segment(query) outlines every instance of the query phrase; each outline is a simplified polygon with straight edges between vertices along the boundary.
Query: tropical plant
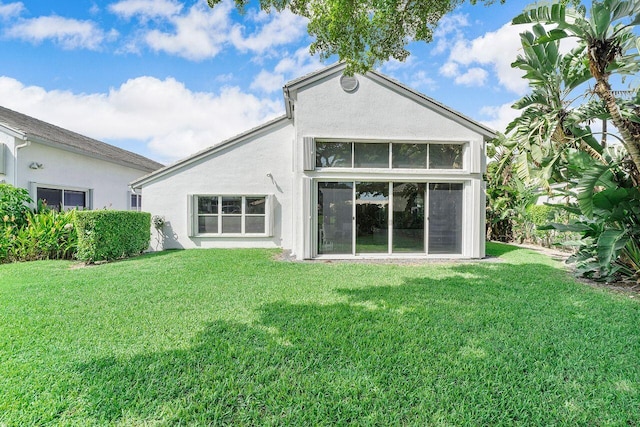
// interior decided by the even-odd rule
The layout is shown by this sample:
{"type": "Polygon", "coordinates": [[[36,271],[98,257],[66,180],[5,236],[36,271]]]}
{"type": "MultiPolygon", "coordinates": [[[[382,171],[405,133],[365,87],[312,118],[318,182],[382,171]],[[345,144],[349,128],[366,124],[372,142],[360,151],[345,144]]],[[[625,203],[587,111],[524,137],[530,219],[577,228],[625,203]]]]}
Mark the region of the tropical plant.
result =
{"type": "Polygon", "coordinates": [[[19,261],[29,261],[45,259],[72,259],[77,249],[77,236],[74,225],[75,211],[58,212],[53,210],[50,210],[38,213],[27,212],[26,226],[16,227],[11,235],[5,234],[5,241],[6,245],[2,261],[6,262],[19,261]]]}
{"type": "Polygon", "coordinates": [[[610,77],[614,75],[623,77],[636,74],[640,68],[640,56],[638,38],[632,30],[640,23],[640,3],[635,0],[604,0],[593,2],[588,16],[584,6],[575,7],[567,6],[561,2],[550,5],[535,6],[513,19],[513,24],[531,23],[553,25],[552,29],[536,35],[532,41],[547,50],[557,41],[570,37],[575,38],[578,44],[569,59],[573,64],[573,70],[581,70],[577,75],[582,78],[586,70],[595,82],[593,89],[587,89],[597,95],[620,135],[620,140],[632,159],[632,177],[637,185],[640,166],[640,121],[637,110],[638,92],[634,92],[630,100],[616,96],[617,92],[612,88],[610,77]]]}
{"type": "Polygon", "coordinates": [[[577,263],[577,274],[600,280],[609,281],[617,280],[620,276],[633,277],[640,281],[640,250],[640,190],[627,179],[617,176],[611,167],[600,166],[585,174],[578,184],[580,198],[566,209],[576,215],[577,219],[568,224],[552,223],[547,227],[562,231],[581,232],[581,240],[568,242],[567,245],[577,247],[577,251],[568,261],[577,263]],[[597,186],[602,187],[600,191],[587,195],[597,186]]]}
{"type": "Polygon", "coordinates": [[[640,5],[626,0],[593,1],[589,16],[583,6],[573,8],[561,3],[533,7],[514,19],[514,23],[534,23],[533,28],[521,35],[523,53],[512,65],[523,70],[532,92],[514,104],[523,112],[507,127],[508,137],[503,144],[520,178],[538,183],[551,192],[564,196],[571,202],[567,210],[576,217],[571,224],[553,224],[554,230],[580,232],[583,238],[569,242],[578,250],[571,260],[578,262],[578,271],[586,276],[611,280],[621,274],[632,275],[637,245],[637,213],[635,205],[640,158],[634,154],[640,146],[640,120],[637,113],[638,90],[613,90],[609,77],[617,74],[616,82],[624,84],[624,77],[638,73],[638,37],[633,34],[632,28],[640,23],[640,5]],[[597,120],[612,121],[617,129],[610,130],[603,126],[602,138],[598,141],[590,125],[597,120]],[[571,37],[578,40],[577,46],[567,53],[561,53],[560,40],[571,37]],[[606,135],[620,139],[621,148],[606,148],[606,135]]]}
{"type": "Polygon", "coordinates": [[[30,210],[28,204],[32,202],[27,190],[15,187],[9,184],[0,184],[0,219],[2,220],[0,223],[0,227],[5,228],[10,226],[19,228],[25,225],[27,220],[27,215],[30,210]]]}
{"type": "Polygon", "coordinates": [[[506,148],[504,135],[500,135],[489,146],[489,154],[492,154],[492,161],[488,163],[486,178],[487,183],[486,190],[487,198],[486,211],[487,235],[489,239],[503,242],[518,241],[523,241],[521,230],[523,229],[526,221],[526,211],[528,207],[535,203],[538,197],[533,186],[528,185],[513,172],[510,160],[513,154],[510,149],[506,148]]]}

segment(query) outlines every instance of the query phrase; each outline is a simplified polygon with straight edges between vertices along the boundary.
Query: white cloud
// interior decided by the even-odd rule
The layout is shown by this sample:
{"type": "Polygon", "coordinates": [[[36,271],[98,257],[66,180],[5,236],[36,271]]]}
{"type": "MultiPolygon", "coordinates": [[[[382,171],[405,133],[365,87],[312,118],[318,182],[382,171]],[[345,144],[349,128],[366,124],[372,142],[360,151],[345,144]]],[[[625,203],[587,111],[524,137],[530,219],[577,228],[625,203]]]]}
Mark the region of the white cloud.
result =
{"type": "Polygon", "coordinates": [[[504,133],[507,125],[514,119],[520,115],[520,111],[512,108],[513,101],[497,106],[486,106],[480,109],[480,114],[489,118],[485,120],[481,120],[482,123],[497,131],[504,133]]]}
{"type": "Polygon", "coordinates": [[[285,82],[294,77],[299,77],[317,70],[323,66],[318,58],[310,55],[308,46],[296,50],[292,55],[284,52],[283,57],[276,65],[272,71],[263,70],[256,76],[251,84],[251,89],[260,90],[266,93],[271,93],[280,90],[285,82]]]}
{"type": "Polygon", "coordinates": [[[31,42],[37,44],[47,40],[51,40],[65,49],[79,49],[81,48],[93,50],[99,49],[103,41],[118,36],[114,29],[108,34],[98,27],[96,23],[92,21],[83,21],[56,16],[44,16],[36,18],[21,20],[6,30],[5,34],[7,37],[19,39],[31,42]]]}
{"type": "Polygon", "coordinates": [[[488,76],[488,72],[484,69],[477,67],[473,67],[475,68],[470,68],[464,73],[456,76],[454,80],[456,84],[459,84],[467,86],[483,86],[488,76]]]}
{"type": "Polygon", "coordinates": [[[472,65],[482,65],[491,67],[495,74],[500,85],[511,92],[522,95],[527,92],[527,82],[522,79],[523,72],[512,68],[511,64],[516,58],[521,48],[520,38],[519,34],[525,31],[529,28],[521,25],[514,26],[509,23],[495,31],[487,33],[472,40],[458,38],[453,45],[449,46],[450,51],[448,61],[439,69],[442,75],[452,78],[459,84],[468,84],[472,81],[478,84],[483,74],[472,65]],[[463,68],[472,67],[467,70],[463,68]]]}
{"type": "Polygon", "coordinates": [[[16,2],[12,3],[4,4],[0,3],[0,18],[6,19],[21,15],[25,10],[24,4],[21,2],[16,2]]]}
{"type": "Polygon", "coordinates": [[[439,72],[442,76],[454,78],[460,74],[458,64],[454,62],[448,62],[446,63],[440,67],[439,72]]]}
{"type": "Polygon", "coordinates": [[[267,93],[275,92],[277,90],[283,87],[285,80],[284,75],[282,74],[270,72],[266,70],[261,70],[259,74],[255,77],[250,86],[251,90],[258,90],[267,93]]]}
{"type": "Polygon", "coordinates": [[[173,16],[169,20],[176,30],[172,32],[166,32],[156,29],[149,31],[144,36],[145,43],[155,51],[161,51],[193,60],[201,60],[214,57],[220,52],[227,41],[231,30],[231,21],[229,16],[232,6],[230,2],[222,2],[212,10],[204,3],[200,2],[190,8],[186,15],[173,16]]]}
{"type": "Polygon", "coordinates": [[[143,19],[168,18],[178,14],[182,9],[182,4],[172,0],[122,0],[108,6],[109,11],[125,19],[130,19],[135,16],[143,19]]]}
{"type": "Polygon", "coordinates": [[[110,6],[111,11],[127,19],[134,18],[138,19],[142,27],[122,50],[129,52],[139,51],[141,46],[147,46],[156,52],[163,52],[196,61],[215,57],[227,46],[233,46],[239,51],[263,54],[278,46],[299,42],[305,31],[307,20],[287,11],[269,14],[250,10],[245,17],[245,25],[234,22],[231,16],[235,4],[229,0],[223,0],[211,10],[204,1],[199,1],[186,10],[182,10],[182,5],[172,0],[123,0],[110,6]]]}
{"type": "Polygon", "coordinates": [[[244,26],[235,26],[231,34],[230,39],[231,43],[240,51],[249,51],[262,53],[273,47],[287,44],[298,41],[305,35],[305,30],[307,23],[306,19],[296,15],[287,10],[282,12],[269,14],[261,11],[262,16],[258,15],[254,22],[265,23],[258,30],[247,36],[243,35],[244,26]],[[271,17],[267,21],[266,17],[271,17]]]}
{"type": "Polygon", "coordinates": [[[284,112],[281,101],[268,98],[260,98],[244,92],[236,87],[225,87],[218,93],[194,92],[172,78],[161,80],[153,77],[143,76],[128,81],[106,93],[78,94],[67,91],[48,91],[38,86],[26,86],[14,79],[0,76],[0,99],[5,99],[4,106],[101,140],[110,141],[134,141],[146,145],[146,149],[134,150],[140,152],[149,152],[151,157],[165,162],[177,160],[255,126],[284,112]]]}
{"type": "Polygon", "coordinates": [[[450,48],[455,41],[461,39],[463,36],[461,29],[465,27],[469,26],[467,15],[461,14],[446,14],[439,22],[433,36],[435,44],[435,47],[431,50],[431,54],[435,55],[443,53],[450,48]]]}
{"type": "Polygon", "coordinates": [[[429,76],[425,71],[416,71],[411,77],[409,84],[411,87],[427,89],[431,91],[436,90],[438,87],[437,81],[429,76]]]}

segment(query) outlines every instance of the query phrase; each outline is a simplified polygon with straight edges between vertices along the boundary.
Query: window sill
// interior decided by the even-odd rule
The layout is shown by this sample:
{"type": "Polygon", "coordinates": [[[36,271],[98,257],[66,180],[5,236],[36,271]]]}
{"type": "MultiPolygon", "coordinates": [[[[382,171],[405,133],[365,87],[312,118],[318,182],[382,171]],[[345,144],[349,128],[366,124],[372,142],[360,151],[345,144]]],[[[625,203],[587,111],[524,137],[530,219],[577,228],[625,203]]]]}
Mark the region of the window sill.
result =
{"type": "Polygon", "coordinates": [[[190,237],[197,238],[232,238],[236,239],[241,238],[268,238],[273,236],[263,233],[247,233],[243,234],[239,233],[228,233],[224,234],[212,233],[208,233],[204,234],[197,234],[190,237]]]}

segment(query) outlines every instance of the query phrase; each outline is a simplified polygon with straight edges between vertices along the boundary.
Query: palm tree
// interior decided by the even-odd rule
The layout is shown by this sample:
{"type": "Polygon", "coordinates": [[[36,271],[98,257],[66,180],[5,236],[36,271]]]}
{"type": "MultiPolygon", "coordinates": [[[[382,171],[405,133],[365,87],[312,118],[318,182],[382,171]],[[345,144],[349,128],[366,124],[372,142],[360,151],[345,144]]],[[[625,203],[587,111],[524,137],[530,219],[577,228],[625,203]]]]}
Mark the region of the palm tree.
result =
{"type": "Polygon", "coordinates": [[[515,103],[512,107],[522,110],[522,114],[508,125],[506,131],[509,137],[501,142],[511,153],[510,161],[503,156],[503,165],[507,165],[511,160],[519,178],[526,181],[535,179],[548,190],[552,182],[566,182],[570,177],[566,174],[571,170],[570,163],[578,156],[587,155],[600,163],[607,164],[602,154],[602,147],[594,137],[589,126],[590,121],[595,117],[608,116],[601,102],[590,99],[576,107],[575,101],[585,95],[576,95],[576,89],[591,77],[587,69],[580,60],[580,48],[562,56],[559,50],[559,41],[552,41],[542,44],[535,41],[548,35],[545,29],[541,24],[535,24],[531,32],[521,33],[522,53],[511,66],[525,71],[525,77],[529,82],[531,92],[515,103]]]}
{"type": "Polygon", "coordinates": [[[638,37],[633,33],[633,28],[640,24],[640,3],[636,0],[604,0],[593,2],[588,17],[584,6],[573,8],[561,3],[534,7],[513,19],[513,24],[532,23],[554,25],[555,27],[544,34],[538,35],[534,43],[545,44],[569,37],[575,37],[578,41],[578,52],[581,48],[586,54],[586,61],[590,75],[596,81],[592,91],[602,100],[611,120],[621,135],[621,141],[631,158],[634,166],[631,174],[637,178],[640,168],[640,121],[636,106],[616,97],[616,92],[611,88],[610,77],[614,73],[623,76],[636,74],[640,68],[639,61],[638,37]]]}

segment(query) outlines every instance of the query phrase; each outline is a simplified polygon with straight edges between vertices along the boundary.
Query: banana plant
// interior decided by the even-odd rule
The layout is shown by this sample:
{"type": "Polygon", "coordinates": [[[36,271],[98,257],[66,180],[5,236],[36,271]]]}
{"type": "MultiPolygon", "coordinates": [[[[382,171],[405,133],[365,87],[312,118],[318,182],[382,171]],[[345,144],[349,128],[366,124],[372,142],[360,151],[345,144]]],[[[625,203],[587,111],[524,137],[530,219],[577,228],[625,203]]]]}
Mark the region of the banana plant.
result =
{"type": "Polygon", "coordinates": [[[536,36],[532,44],[546,46],[570,37],[578,41],[577,51],[583,50],[589,73],[594,81],[593,91],[602,101],[621,136],[621,141],[633,161],[634,169],[633,174],[636,180],[640,169],[640,121],[636,107],[630,103],[624,108],[620,108],[621,103],[611,85],[610,78],[614,74],[622,77],[635,76],[640,69],[640,40],[633,30],[640,24],[640,3],[636,0],[605,0],[593,1],[588,15],[585,6],[574,8],[561,2],[549,5],[534,6],[513,19],[514,24],[534,23],[554,26],[549,31],[536,36]]]}

